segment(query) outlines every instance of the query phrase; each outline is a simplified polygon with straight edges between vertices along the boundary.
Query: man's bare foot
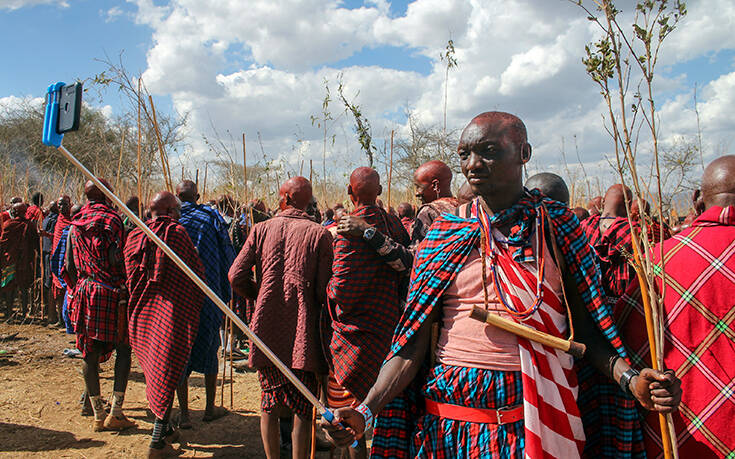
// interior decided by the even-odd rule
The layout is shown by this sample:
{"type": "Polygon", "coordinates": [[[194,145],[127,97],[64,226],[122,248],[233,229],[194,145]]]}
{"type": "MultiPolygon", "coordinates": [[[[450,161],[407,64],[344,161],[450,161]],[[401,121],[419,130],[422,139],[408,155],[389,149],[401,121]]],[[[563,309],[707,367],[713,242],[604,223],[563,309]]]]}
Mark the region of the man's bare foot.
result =
{"type": "Polygon", "coordinates": [[[101,432],[106,430],[104,424],[105,420],[98,420],[94,419],[92,425],[92,430],[95,432],[101,432]]]}
{"type": "Polygon", "coordinates": [[[104,421],[104,428],[108,430],[120,431],[135,427],[138,425],[123,415],[122,417],[117,417],[109,414],[104,421]]]}
{"type": "Polygon", "coordinates": [[[181,413],[179,417],[179,428],[182,429],[187,430],[192,429],[192,424],[190,418],[188,414],[189,413],[185,414],[181,413]]]}
{"type": "Polygon", "coordinates": [[[159,449],[157,448],[149,447],[148,452],[148,459],[156,459],[170,457],[179,455],[178,451],[173,448],[170,444],[166,443],[164,447],[159,449]]]}
{"type": "Polygon", "coordinates": [[[215,406],[209,411],[205,411],[205,413],[202,420],[205,422],[211,422],[225,416],[230,412],[223,407],[215,406]]]}

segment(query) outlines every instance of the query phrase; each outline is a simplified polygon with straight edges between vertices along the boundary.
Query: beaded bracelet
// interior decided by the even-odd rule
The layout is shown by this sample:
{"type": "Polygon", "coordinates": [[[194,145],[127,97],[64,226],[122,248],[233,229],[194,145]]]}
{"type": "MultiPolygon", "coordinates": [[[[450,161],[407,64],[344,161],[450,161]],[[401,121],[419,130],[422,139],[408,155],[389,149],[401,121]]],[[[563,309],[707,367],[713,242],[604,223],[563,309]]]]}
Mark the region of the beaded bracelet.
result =
{"type": "Polygon", "coordinates": [[[373,415],[370,409],[366,404],[362,403],[356,407],[355,410],[363,415],[365,422],[365,429],[366,431],[368,427],[372,423],[373,415]]]}

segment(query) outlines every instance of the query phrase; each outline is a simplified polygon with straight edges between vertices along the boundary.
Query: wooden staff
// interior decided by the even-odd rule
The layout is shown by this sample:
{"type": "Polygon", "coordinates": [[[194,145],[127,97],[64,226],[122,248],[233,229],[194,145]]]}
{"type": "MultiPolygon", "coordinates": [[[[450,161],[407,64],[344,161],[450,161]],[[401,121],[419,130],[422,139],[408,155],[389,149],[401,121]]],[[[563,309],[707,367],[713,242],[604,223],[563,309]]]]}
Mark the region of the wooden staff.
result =
{"type": "Polygon", "coordinates": [[[195,183],[198,189],[199,181],[199,170],[197,167],[195,175],[195,183]]]}
{"type": "Polygon", "coordinates": [[[126,134],[126,130],[123,131],[123,132],[120,149],[118,165],[116,179],[116,189],[119,190],[120,186],[121,165],[122,163],[124,147],[125,138],[126,134]]]}
{"type": "Polygon", "coordinates": [[[582,343],[563,339],[525,326],[491,313],[483,308],[477,306],[473,306],[470,317],[476,320],[490,324],[515,335],[550,347],[564,351],[577,358],[583,357],[587,347],[582,343]]]}
{"type": "MultiPolygon", "coordinates": [[[[231,410],[233,410],[234,404],[234,391],[233,386],[234,382],[233,375],[233,326],[232,321],[228,321],[229,323],[229,336],[228,340],[229,348],[229,358],[230,366],[229,370],[230,382],[230,400],[231,410]]],[[[234,310],[234,302],[232,299],[230,302],[230,308],[234,310]]]]}
{"type": "Polygon", "coordinates": [[[246,153],[246,146],[245,133],[243,133],[242,136],[243,161],[243,167],[244,189],[244,200],[247,204],[248,196],[247,176],[246,153]]]}
{"type": "Polygon", "coordinates": [[[156,113],[152,97],[149,93],[149,100],[153,122],[154,132],[159,151],[161,158],[163,173],[168,191],[173,193],[173,188],[167,156],[163,144],[157,121],[156,113]]]}
{"type": "Polygon", "coordinates": [[[310,440],[310,456],[309,454],[310,459],[314,459],[316,451],[316,429],[317,411],[316,407],[312,407],[312,412],[311,433],[310,440]]]}
{"type": "MultiPolygon", "coordinates": [[[[221,386],[221,406],[225,407],[224,406],[224,391],[226,375],[227,354],[226,353],[226,344],[222,342],[222,360],[223,364],[221,386]]],[[[226,315],[224,325],[224,330],[226,331],[228,327],[228,323],[229,321],[226,315]]],[[[223,335],[226,336],[226,333],[223,335]]]]}
{"type": "Polygon", "coordinates": [[[313,184],[313,161],[314,160],[310,159],[310,167],[309,182],[313,184]]]}
{"type": "Polygon", "coordinates": [[[138,82],[138,87],[137,126],[138,141],[137,148],[137,179],[138,205],[138,214],[141,218],[143,217],[142,208],[142,203],[144,199],[142,192],[142,186],[141,177],[142,173],[141,158],[141,145],[142,141],[141,122],[141,80],[139,77],[138,82]]]}
{"type": "Polygon", "coordinates": [[[391,184],[392,180],[393,160],[393,150],[394,130],[391,131],[390,150],[390,166],[388,176],[388,189],[387,193],[388,209],[386,210],[390,211],[391,205],[391,184]]]}
{"type": "MultiPolygon", "coordinates": [[[[648,286],[644,275],[642,271],[640,254],[637,242],[634,240],[632,245],[636,264],[635,268],[639,282],[644,309],[646,328],[653,370],[660,370],[658,350],[656,345],[655,332],[655,326],[653,320],[653,314],[650,301],[648,286]]],[[[663,445],[664,455],[665,459],[678,458],[678,446],[675,440],[675,432],[673,432],[667,418],[671,416],[659,412],[658,415],[663,445]]]]}
{"type": "Polygon", "coordinates": [[[201,195],[203,200],[205,199],[206,193],[207,182],[208,168],[208,163],[205,163],[205,171],[204,176],[203,187],[201,195]]]}
{"type": "Polygon", "coordinates": [[[24,187],[24,202],[28,202],[29,182],[29,168],[26,168],[25,174],[24,187]]]}

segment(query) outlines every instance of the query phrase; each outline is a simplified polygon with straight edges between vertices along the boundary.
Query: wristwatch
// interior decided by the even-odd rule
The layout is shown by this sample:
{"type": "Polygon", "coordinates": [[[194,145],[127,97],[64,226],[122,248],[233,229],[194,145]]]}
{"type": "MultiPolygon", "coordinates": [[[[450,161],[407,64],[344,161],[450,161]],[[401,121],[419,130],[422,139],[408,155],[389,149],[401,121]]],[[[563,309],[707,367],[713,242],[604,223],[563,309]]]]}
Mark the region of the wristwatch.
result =
{"type": "Polygon", "coordinates": [[[638,376],[640,373],[636,370],[631,368],[624,372],[620,379],[619,384],[624,393],[629,394],[627,395],[632,395],[632,392],[630,390],[630,384],[634,376],[638,376]]]}
{"type": "Polygon", "coordinates": [[[366,241],[370,241],[374,236],[376,232],[376,231],[375,227],[369,227],[364,230],[362,238],[366,241]]]}

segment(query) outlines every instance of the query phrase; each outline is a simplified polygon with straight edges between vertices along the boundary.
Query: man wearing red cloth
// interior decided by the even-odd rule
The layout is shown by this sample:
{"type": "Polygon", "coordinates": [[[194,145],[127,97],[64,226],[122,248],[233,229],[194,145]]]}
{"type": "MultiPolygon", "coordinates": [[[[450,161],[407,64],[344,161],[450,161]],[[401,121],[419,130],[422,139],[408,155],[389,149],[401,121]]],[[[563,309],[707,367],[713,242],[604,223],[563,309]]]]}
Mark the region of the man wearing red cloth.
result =
{"type": "MultiPolygon", "coordinates": [[[[94,411],[93,431],[122,430],[137,425],[125,417],[122,408],[131,362],[131,349],[128,343],[125,304],[127,300],[124,266],[122,255],[125,241],[122,219],[107,201],[105,196],[92,181],[87,181],[84,190],[88,202],[73,219],[69,232],[66,254],[66,271],[70,279],[70,316],[76,332],[76,347],[82,352],[84,381],[94,411]],[[107,417],[100,394],[99,363],[107,360],[114,349],[116,353],[112,409],[107,417]]],[[[103,179],[104,185],[111,189],[103,179]]]]}
{"type": "MultiPolygon", "coordinates": [[[[663,367],[674,370],[685,388],[678,411],[672,414],[678,443],[679,457],[705,459],[731,456],[735,450],[735,430],[732,425],[735,414],[733,388],[735,384],[735,308],[733,298],[735,290],[735,155],[721,156],[708,165],[704,172],[701,185],[701,193],[705,209],[692,223],[690,227],[663,242],[663,270],[666,274],[665,288],[660,273],[656,278],[657,292],[664,292],[663,315],[666,328],[663,349],[663,367]]],[[[637,279],[618,304],[616,318],[634,361],[641,366],[650,364],[650,356],[640,295],[637,279]]],[[[646,452],[649,458],[662,457],[660,428],[656,413],[647,413],[644,428],[646,452]]],[[[661,263],[661,245],[652,249],[655,263],[661,263]]]]}
{"type": "Polygon", "coordinates": [[[415,216],[415,212],[414,208],[409,202],[404,202],[399,205],[397,211],[398,215],[408,234],[411,234],[414,220],[415,216]]]}
{"type": "MultiPolygon", "coordinates": [[[[71,225],[71,201],[70,197],[66,195],[62,195],[57,199],[58,215],[53,231],[51,246],[51,254],[55,253],[64,232],[71,225]]],[[[51,278],[51,288],[49,309],[53,309],[60,323],[64,322],[63,307],[65,298],[67,291],[65,284],[52,269],[51,278]]],[[[53,316],[50,312],[48,316],[53,316]]]]}
{"type": "MultiPolygon", "coordinates": [[[[523,122],[513,115],[489,111],[474,118],[461,134],[458,150],[460,165],[477,198],[454,213],[440,215],[418,249],[413,268],[407,304],[393,337],[392,345],[376,381],[357,409],[337,409],[334,420],[348,423],[353,433],[361,435],[375,413],[377,421],[371,454],[375,457],[464,457],[505,458],[580,457],[586,441],[577,399],[578,386],[572,357],[470,318],[473,307],[484,308],[487,314],[500,314],[553,336],[567,338],[570,320],[574,326],[576,340],[586,344],[586,357],[601,373],[620,383],[621,389],[648,409],[669,411],[675,408],[680,392],[676,378],[647,368],[638,373],[631,370],[607,305],[603,302],[598,271],[591,251],[575,217],[565,205],[523,188],[522,171],[531,154],[523,122]],[[436,350],[430,350],[432,323],[439,321],[439,338],[436,350]]],[[[326,424],[331,436],[341,443],[352,441],[352,435],[326,424]]],[[[629,416],[636,417],[635,407],[629,406],[629,416]]],[[[633,456],[624,452],[610,457],[633,456]]]]}
{"type": "MultiPolygon", "coordinates": [[[[317,393],[319,376],[327,373],[319,338],[319,315],[326,301],[326,288],[331,274],[332,256],[332,238],[328,231],[304,212],[313,197],[311,183],[303,177],[293,177],[280,187],[280,212],[272,218],[253,226],[243,247],[230,269],[228,276],[234,291],[241,296],[256,300],[250,324],[252,331],[280,358],[313,393],[317,393]],[[251,276],[254,267],[257,284],[251,276]]],[[[294,414],[292,438],[293,457],[306,458],[308,451],[312,406],[308,401],[267,358],[260,349],[252,348],[250,354],[250,366],[257,369],[262,392],[260,430],[267,458],[279,458],[279,418],[294,414]]]]}
{"type": "MultiPolygon", "coordinates": [[[[129,294],[128,313],[128,328],[131,345],[144,372],[146,383],[146,397],[155,416],[152,439],[149,449],[149,458],[162,457],[174,451],[165,440],[174,441],[176,433],[169,422],[175,391],[184,374],[192,347],[197,335],[199,320],[204,294],[168,256],[149,239],[141,229],[135,228],[129,234],[125,245],[124,256],[129,294]]],[[[160,238],[200,277],[204,275],[203,267],[195,248],[185,228],[176,222],[181,212],[181,206],[175,195],[165,191],[157,194],[149,204],[153,218],[147,222],[151,230],[160,238]]]]}
{"type": "Polygon", "coordinates": [[[414,249],[425,237],[433,221],[443,213],[453,211],[458,205],[457,199],[453,197],[451,191],[452,171],[443,161],[433,160],[420,165],[414,173],[415,196],[421,201],[422,205],[417,211],[411,234],[411,245],[414,249]]]}
{"type": "Polygon", "coordinates": [[[25,318],[28,311],[29,290],[33,282],[33,269],[35,258],[39,251],[39,238],[37,230],[37,222],[26,219],[27,204],[23,203],[15,203],[9,211],[10,218],[2,224],[2,234],[0,238],[0,271],[2,275],[0,279],[0,291],[6,311],[6,317],[11,316],[13,303],[18,292],[21,300],[21,317],[25,318]]]}

